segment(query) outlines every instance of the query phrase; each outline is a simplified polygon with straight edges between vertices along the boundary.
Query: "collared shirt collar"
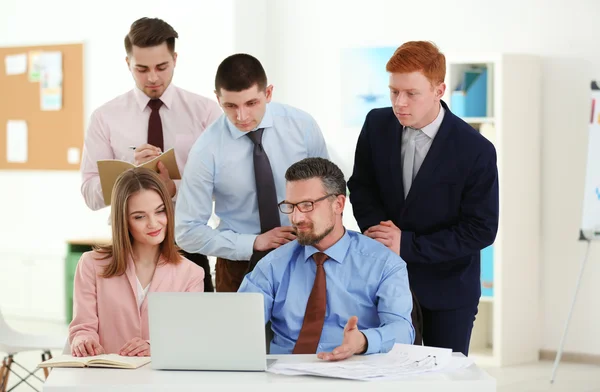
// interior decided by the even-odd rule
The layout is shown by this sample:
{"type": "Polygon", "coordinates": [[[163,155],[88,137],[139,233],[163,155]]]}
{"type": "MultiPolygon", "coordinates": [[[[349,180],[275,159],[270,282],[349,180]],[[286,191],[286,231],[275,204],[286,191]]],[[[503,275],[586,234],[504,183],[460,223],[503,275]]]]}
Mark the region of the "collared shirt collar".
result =
{"type": "Polygon", "coordinates": [[[433,140],[438,132],[442,122],[445,114],[445,110],[441,104],[440,105],[440,110],[436,118],[432,122],[421,129],[429,138],[433,140]]]}
{"type": "MultiPolygon", "coordinates": [[[[323,251],[330,259],[335,261],[341,264],[343,261],[348,251],[350,244],[350,238],[347,231],[344,229],[345,231],[343,236],[333,245],[327,249],[323,251]]],[[[322,252],[312,246],[304,246],[304,254],[305,262],[309,260],[315,253],[322,252]]]]}
{"type": "MultiPolygon", "coordinates": [[[[256,128],[251,131],[252,132],[260,128],[268,128],[273,127],[273,117],[270,109],[269,104],[267,104],[264,116],[260,123],[256,128]]],[[[246,135],[249,132],[244,132],[237,129],[233,123],[226,117],[226,123],[230,133],[233,139],[238,139],[246,135]]]]}
{"type": "MultiPolygon", "coordinates": [[[[159,99],[163,102],[163,104],[168,110],[171,106],[174,98],[175,88],[171,82],[159,99]]],[[[136,86],[134,89],[134,94],[137,104],[142,112],[147,106],[151,98],[149,97],[141,90],[136,86]]]]}

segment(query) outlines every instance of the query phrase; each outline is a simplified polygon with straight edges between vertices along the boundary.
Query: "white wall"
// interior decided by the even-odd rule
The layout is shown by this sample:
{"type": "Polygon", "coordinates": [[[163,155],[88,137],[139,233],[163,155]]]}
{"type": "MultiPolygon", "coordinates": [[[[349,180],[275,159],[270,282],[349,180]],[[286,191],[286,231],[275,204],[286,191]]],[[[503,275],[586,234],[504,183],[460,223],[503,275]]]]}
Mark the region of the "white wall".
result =
{"type": "MultiPolygon", "coordinates": [[[[592,78],[600,78],[600,55],[597,38],[597,18],[600,13],[600,2],[592,0],[515,0],[493,1],[471,0],[391,1],[373,0],[366,2],[357,0],[335,1],[310,0],[294,1],[271,1],[272,34],[269,48],[277,54],[277,69],[275,73],[275,98],[300,107],[314,115],[330,141],[339,145],[335,152],[347,174],[351,172],[354,145],[358,130],[342,128],[340,117],[341,110],[340,87],[340,48],[363,46],[398,46],[407,40],[433,40],[446,52],[515,52],[536,54],[543,57],[543,100],[542,215],[543,255],[541,280],[542,326],[542,349],[557,350],[574,287],[584,247],[577,241],[581,214],[589,108],[589,83],[592,78]]],[[[572,352],[600,354],[600,340],[596,337],[600,327],[600,289],[596,284],[600,279],[600,244],[594,245],[565,349],[572,352]]]]}
{"type": "MultiPolygon", "coordinates": [[[[92,111],[108,100],[132,88],[133,81],[126,66],[123,40],[132,22],[142,16],[159,17],[171,24],[181,36],[175,47],[179,54],[174,81],[179,86],[213,98],[214,74],[220,61],[234,50],[234,0],[172,1],[147,0],[141,3],[111,0],[100,2],[73,0],[57,0],[49,2],[40,0],[3,0],[0,4],[0,46],[17,46],[84,42],[85,46],[85,111],[86,125],[92,111]]],[[[0,171],[0,198],[2,226],[0,240],[0,286],[4,295],[10,285],[17,286],[21,275],[7,273],[24,269],[19,264],[31,264],[33,260],[46,264],[42,269],[46,275],[46,285],[41,286],[52,299],[46,302],[50,317],[61,318],[63,313],[63,266],[67,239],[77,237],[95,237],[109,235],[108,209],[92,212],[86,207],[80,193],[80,176],[78,172],[40,172],[0,171]]],[[[23,315],[23,301],[17,302],[2,294],[0,301],[5,313],[23,315]]],[[[33,290],[41,285],[27,285],[33,290]]]]}

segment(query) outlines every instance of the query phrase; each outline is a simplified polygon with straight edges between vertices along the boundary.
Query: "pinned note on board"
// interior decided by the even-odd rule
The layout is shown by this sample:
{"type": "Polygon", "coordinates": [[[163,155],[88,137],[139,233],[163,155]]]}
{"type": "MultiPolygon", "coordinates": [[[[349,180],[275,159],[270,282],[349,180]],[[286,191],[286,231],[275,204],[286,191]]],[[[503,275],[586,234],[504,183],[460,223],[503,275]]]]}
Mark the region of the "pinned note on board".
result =
{"type": "Polygon", "coordinates": [[[67,160],[69,164],[79,164],[80,162],[80,149],[78,148],[72,147],[67,150],[67,160]]]}
{"type": "Polygon", "coordinates": [[[8,162],[19,163],[26,163],[28,158],[28,130],[26,121],[22,120],[8,120],[7,125],[6,156],[8,162]]]}
{"type": "Polygon", "coordinates": [[[5,56],[5,67],[6,75],[15,75],[24,74],[27,69],[27,58],[26,54],[17,54],[13,55],[9,55],[5,56]]]}
{"type": "Polygon", "coordinates": [[[29,61],[29,65],[28,78],[30,82],[39,82],[41,78],[41,51],[29,51],[28,55],[29,61]]]}
{"type": "Polygon", "coordinates": [[[41,72],[40,87],[41,109],[43,111],[54,111],[62,109],[62,90],[63,78],[62,57],[62,53],[58,51],[53,51],[51,52],[42,52],[41,57],[41,72]]]}

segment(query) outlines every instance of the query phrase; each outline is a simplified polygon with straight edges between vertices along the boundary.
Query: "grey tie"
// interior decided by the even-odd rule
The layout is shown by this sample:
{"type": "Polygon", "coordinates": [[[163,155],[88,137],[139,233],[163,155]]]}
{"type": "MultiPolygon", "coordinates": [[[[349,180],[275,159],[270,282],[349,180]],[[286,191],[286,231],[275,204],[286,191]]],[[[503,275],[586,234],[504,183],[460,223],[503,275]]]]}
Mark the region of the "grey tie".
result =
{"type": "Polygon", "coordinates": [[[245,134],[250,138],[254,144],[253,158],[254,166],[254,171],[256,186],[261,232],[264,233],[272,229],[280,226],[280,222],[275,185],[271,166],[267,155],[263,147],[262,142],[263,128],[260,128],[255,131],[245,134]]]}
{"type": "Polygon", "coordinates": [[[413,168],[413,173],[412,177],[413,181],[418,173],[423,162],[425,158],[424,152],[422,148],[430,139],[428,135],[424,131],[415,129],[415,156],[413,168]]]}
{"type": "Polygon", "coordinates": [[[410,132],[407,142],[407,144],[403,164],[403,168],[402,173],[403,179],[404,195],[406,199],[412,184],[415,153],[416,150],[415,145],[416,130],[407,126],[406,132],[410,132]]]}

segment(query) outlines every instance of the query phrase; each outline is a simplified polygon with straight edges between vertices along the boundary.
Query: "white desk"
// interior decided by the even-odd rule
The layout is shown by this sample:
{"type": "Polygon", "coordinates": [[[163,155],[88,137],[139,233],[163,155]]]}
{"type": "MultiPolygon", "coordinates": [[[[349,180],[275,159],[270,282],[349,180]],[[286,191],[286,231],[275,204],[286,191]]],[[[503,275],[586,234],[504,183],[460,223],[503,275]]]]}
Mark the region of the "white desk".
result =
{"type": "MultiPolygon", "coordinates": [[[[496,392],[496,380],[475,365],[452,373],[429,373],[404,379],[399,381],[365,382],[307,376],[285,376],[262,372],[213,372],[191,371],[167,371],[153,370],[149,364],[136,370],[105,369],[95,368],[57,368],[52,370],[43,387],[43,392],[97,392],[101,391],[122,392],[144,392],[153,391],[186,392],[200,390],[204,386],[211,386],[210,390],[220,391],[253,392],[293,392],[342,391],[347,392],[375,390],[379,391],[408,392],[412,391],[427,392],[496,392]]],[[[268,357],[284,361],[302,360],[306,356],[286,355],[274,355],[268,357]]]]}

